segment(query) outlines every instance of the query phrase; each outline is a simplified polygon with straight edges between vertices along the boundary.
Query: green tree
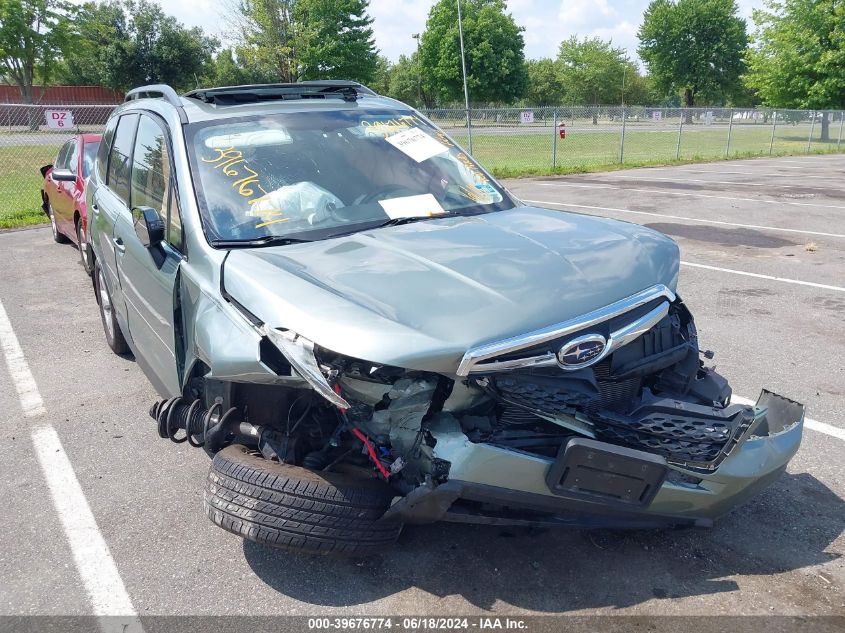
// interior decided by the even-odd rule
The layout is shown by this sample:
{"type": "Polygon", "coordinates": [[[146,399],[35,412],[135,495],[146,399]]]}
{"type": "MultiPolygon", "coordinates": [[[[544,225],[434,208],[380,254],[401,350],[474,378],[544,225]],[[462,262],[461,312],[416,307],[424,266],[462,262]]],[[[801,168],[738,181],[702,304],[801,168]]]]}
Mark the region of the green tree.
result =
{"type": "Polygon", "coordinates": [[[389,93],[390,80],[393,68],[389,59],[384,56],[379,55],[376,60],[373,76],[367,85],[379,94],[386,95],[389,93]]]}
{"type": "Polygon", "coordinates": [[[121,0],[112,0],[101,2],[86,2],[78,7],[72,23],[73,46],[67,48],[57,73],[58,79],[63,83],[75,85],[102,85],[114,88],[113,66],[118,43],[126,42],[129,36],[126,14],[121,0]]]}
{"type": "MultiPolygon", "coordinates": [[[[604,104],[621,104],[623,96],[623,82],[636,75],[636,67],[626,59],[624,49],[613,47],[612,43],[598,38],[586,38],[580,41],[577,36],[573,36],[562,42],[559,49],[558,63],[570,103],[599,105],[604,104]]],[[[598,111],[593,110],[593,124],[597,123],[598,111]]]]}
{"type": "Polygon", "coordinates": [[[373,20],[367,13],[369,0],[295,0],[293,14],[297,28],[299,77],[303,79],[348,79],[367,83],[375,76],[378,60],[378,52],[375,46],[372,25],[373,20]]]}
{"type": "MultiPolygon", "coordinates": [[[[744,78],[746,85],[755,90],[765,105],[784,108],[845,109],[845,4],[840,0],[785,0],[781,2],[769,0],[766,5],[769,10],[755,10],[753,15],[756,26],[754,47],[747,52],[748,72],[744,78]]],[[[825,112],[822,117],[821,136],[822,141],[829,141],[829,118],[825,112]]]]}
{"type": "Polygon", "coordinates": [[[36,78],[47,84],[53,70],[54,61],[68,45],[69,22],[67,16],[68,4],[57,0],[0,0],[0,75],[19,89],[23,103],[33,103],[33,85],[36,78]]]}
{"type": "Polygon", "coordinates": [[[293,0],[240,0],[234,17],[240,24],[239,49],[246,63],[250,66],[272,75],[279,81],[292,82],[298,80],[299,72],[293,15],[293,0]]]}
{"type": "MultiPolygon", "coordinates": [[[[527,73],[524,61],[524,49],[523,28],[516,25],[512,16],[507,13],[505,0],[461,0],[466,60],[467,82],[471,101],[507,103],[522,97],[527,86],[527,73]]],[[[456,0],[439,0],[431,9],[421,41],[420,60],[425,87],[443,102],[463,100],[463,88],[456,0]]]]}
{"type": "Polygon", "coordinates": [[[418,56],[415,52],[412,56],[401,55],[397,63],[392,66],[390,76],[389,88],[386,94],[393,98],[416,107],[432,107],[434,104],[428,88],[422,82],[421,68],[418,62],[418,56]]]}
{"type": "Polygon", "coordinates": [[[552,59],[545,58],[537,60],[530,60],[526,61],[527,81],[526,101],[529,105],[538,106],[558,105],[564,102],[566,91],[566,85],[559,65],[552,59]]]}
{"type": "Polygon", "coordinates": [[[218,45],[217,40],[207,36],[198,28],[187,29],[172,16],[165,14],[159,5],[146,0],[112,1],[101,3],[87,3],[82,5],[74,22],[75,30],[74,44],[66,53],[62,75],[63,80],[76,84],[100,84],[118,91],[149,83],[167,83],[179,89],[194,87],[201,77],[207,76],[212,63],[212,54],[218,45]]]}
{"type": "Polygon", "coordinates": [[[274,76],[265,69],[250,64],[239,48],[227,48],[220,51],[216,56],[204,79],[204,83],[219,86],[226,86],[274,82],[274,76]]]}
{"type": "Polygon", "coordinates": [[[739,87],[739,79],[744,70],[743,54],[748,44],[745,21],[739,17],[736,0],[651,0],[638,34],[640,43],[639,54],[645,63],[657,89],[666,93],[682,93],[685,105],[693,108],[699,95],[707,95],[710,99],[729,96],[739,87]]]}
{"type": "Polygon", "coordinates": [[[275,81],[294,82],[303,79],[348,79],[370,82],[378,71],[378,53],[374,43],[371,18],[367,12],[369,0],[240,0],[233,17],[239,24],[238,53],[245,63],[262,75],[270,74],[275,81]]]}

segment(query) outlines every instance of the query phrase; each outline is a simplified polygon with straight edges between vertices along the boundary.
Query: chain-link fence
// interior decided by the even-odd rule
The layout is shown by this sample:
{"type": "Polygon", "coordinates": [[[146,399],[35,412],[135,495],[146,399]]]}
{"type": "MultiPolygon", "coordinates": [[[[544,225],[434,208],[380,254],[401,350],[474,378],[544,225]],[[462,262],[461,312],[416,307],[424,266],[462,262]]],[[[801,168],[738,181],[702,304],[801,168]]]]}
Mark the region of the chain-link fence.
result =
{"type": "MultiPolygon", "coordinates": [[[[619,164],[637,165],[683,159],[715,159],[728,157],[833,152],[842,149],[844,112],[726,108],[666,108],[635,106],[493,108],[471,109],[469,120],[464,109],[431,109],[423,112],[446,130],[487,168],[501,176],[619,164]]],[[[41,221],[39,191],[41,183],[39,167],[53,162],[61,145],[77,133],[100,132],[114,105],[36,105],[0,104],[0,227],[41,221]]]]}
{"type": "Polygon", "coordinates": [[[550,170],[620,164],[634,165],[688,159],[714,159],[746,156],[777,155],[839,151],[842,146],[845,111],[772,110],[729,108],[662,108],[638,106],[472,109],[468,121],[465,109],[423,111],[465,146],[472,144],[472,153],[486,167],[501,175],[550,170]]]}
{"type": "Polygon", "coordinates": [[[40,190],[43,179],[39,171],[40,166],[53,163],[62,145],[76,134],[101,132],[108,117],[116,105],[42,105],[0,104],[0,229],[47,220],[40,211],[40,190]]]}

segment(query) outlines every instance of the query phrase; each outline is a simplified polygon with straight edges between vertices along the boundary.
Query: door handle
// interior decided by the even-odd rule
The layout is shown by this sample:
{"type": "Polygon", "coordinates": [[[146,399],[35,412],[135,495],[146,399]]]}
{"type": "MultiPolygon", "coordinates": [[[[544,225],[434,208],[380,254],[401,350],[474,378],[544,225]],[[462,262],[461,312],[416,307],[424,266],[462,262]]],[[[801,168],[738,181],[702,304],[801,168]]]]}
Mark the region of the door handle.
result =
{"type": "Polygon", "coordinates": [[[125,252],[125,248],[126,248],[122,239],[122,238],[118,237],[112,239],[113,242],[117,251],[121,253],[125,252]]]}
{"type": "Polygon", "coordinates": [[[91,209],[94,215],[97,215],[99,212],[99,208],[97,204],[92,202],[91,209]]]}

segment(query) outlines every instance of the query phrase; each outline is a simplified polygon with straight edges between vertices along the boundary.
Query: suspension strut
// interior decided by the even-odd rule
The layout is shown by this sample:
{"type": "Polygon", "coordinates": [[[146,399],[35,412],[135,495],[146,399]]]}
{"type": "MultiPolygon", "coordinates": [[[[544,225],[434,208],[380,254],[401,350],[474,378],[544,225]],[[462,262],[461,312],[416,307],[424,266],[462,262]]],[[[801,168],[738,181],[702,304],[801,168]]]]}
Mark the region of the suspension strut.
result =
{"type": "Polygon", "coordinates": [[[188,403],[180,396],[154,403],[150,410],[150,415],[157,423],[158,435],[162,438],[178,443],[188,442],[193,447],[203,447],[210,455],[222,449],[231,433],[255,436],[257,428],[245,422],[235,422],[235,416],[238,411],[234,406],[223,413],[222,403],[216,401],[209,410],[202,406],[202,402],[198,400],[188,403]],[[184,435],[178,436],[180,430],[184,430],[184,435]]]}

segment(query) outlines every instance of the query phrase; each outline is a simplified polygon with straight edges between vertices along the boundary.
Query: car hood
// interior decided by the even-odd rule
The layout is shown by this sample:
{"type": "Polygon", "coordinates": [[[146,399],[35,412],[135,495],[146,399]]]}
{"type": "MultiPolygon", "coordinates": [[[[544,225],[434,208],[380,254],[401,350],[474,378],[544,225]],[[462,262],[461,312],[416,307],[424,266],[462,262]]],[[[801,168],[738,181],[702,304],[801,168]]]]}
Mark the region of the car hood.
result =
{"type": "Polygon", "coordinates": [[[223,286],[228,296],[269,326],[292,330],[324,347],[348,356],[401,367],[453,374],[467,349],[566,321],[661,283],[675,290],[679,266],[678,247],[671,239],[638,225],[585,215],[520,206],[511,210],[469,217],[452,217],[372,230],[318,242],[232,251],[224,262],[223,286]]]}

